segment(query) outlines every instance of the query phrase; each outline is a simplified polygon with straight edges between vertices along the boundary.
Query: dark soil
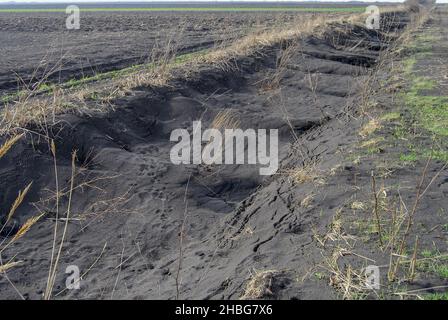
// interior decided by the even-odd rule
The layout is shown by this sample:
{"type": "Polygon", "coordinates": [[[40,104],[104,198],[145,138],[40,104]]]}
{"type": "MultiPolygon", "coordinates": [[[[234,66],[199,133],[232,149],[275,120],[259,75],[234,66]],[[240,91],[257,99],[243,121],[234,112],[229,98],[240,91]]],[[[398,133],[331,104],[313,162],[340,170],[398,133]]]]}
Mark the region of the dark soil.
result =
{"type": "MultiPolygon", "coordinates": [[[[187,79],[180,76],[164,89],[141,88],[115,101],[114,111],[83,116],[71,114],[58,116],[60,123],[49,128],[49,133],[56,141],[58,173],[61,186],[67,188],[70,180],[72,150],[78,150],[76,185],[87,182],[73,192],[72,215],[54,293],[63,299],[174,299],[178,292],[183,299],[236,299],[243,295],[249,279],[258,272],[272,270],[267,290],[257,298],[280,299],[333,299],[342,297],[337,287],[328,285],[333,276],[326,266],[326,258],[331,257],[339,242],[329,240],[324,247],[317,238],[328,233],[337,216],[343,215],[344,233],[349,234],[353,213],[351,206],[355,200],[369,202],[372,170],[376,170],[378,161],[388,162],[390,158],[367,158],[357,165],[349,158],[362,140],[358,131],[366,121],[360,114],[363,83],[371,74],[380,56],[407,24],[409,17],[404,13],[389,19],[381,32],[337,24],[321,35],[301,39],[293,51],[287,50],[288,44],[282,43],[235,62],[236,68],[225,70],[207,65],[187,79]],[[258,167],[245,165],[223,166],[172,165],[169,158],[171,130],[179,128],[191,128],[193,120],[201,119],[207,127],[221,110],[231,111],[240,121],[240,128],[277,128],[280,134],[280,168],[276,175],[267,177],[258,176],[258,167]],[[90,270],[81,283],[81,290],[65,290],[65,267],[76,264],[82,272],[90,270]],[[299,183],[292,172],[315,165],[316,179],[299,183]],[[179,241],[183,223],[183,245],[179,268],[179,241]],[[310,76],[317,84],[314,90],[309,85],[310,76]],[[278,75],[279,83],[270,82],[274,75],[278,75]],[[311,195],[312,199],[307,205],[303,200],[311,195]],[[278,63],[287,56],[287,64],[278,63]],[[182,280],[176,289],[176,278],[182,280]]],[[[14,256],[23,263],[7,272],[9,278],[26,299],[41,299],[46,283],[53,236],[55,202],[50,198],[55,189],[53,159],[46,140],[34,134],[19,142],[0,162],[0,213],[8,212],[19,190],[33,180],[33,186],[5,234],[41,211],[47,213],[26,235],[2,254],[3,262],[14,256]]],[[[440,174],[420,204],[418,223],[441,223],[431,218],[447,204],[442,189],[446,176],[440,174]]],[[[397,169],[388,184],[403,183],[402,197],[410,207],[422,166],[419,162],[415,167],[397,169]]],[[[374,235],[362,245],[343,257],[341,268],[348,262],[359,268],[365,261],[357,262],[358,255],[367,256],[377,265],[387,264],[386,257],[376,247],[377,240],[374,235]]],[[[0,278],[0,298],[16,299],[18,295],[4,278],[0,278]]],[[[423,244],[438,239],[446,245],[446,234],[436,233],[433,238],[422,238],[423,244]]],[[[66,193],[60,203],[60,212],[65,212],[68,200],[66,193]]],[[[359,216],[366,221],[371,215],[370,206],[359,216]]],[[[432,175],[442,164],[435,162],[428,168],[432,175]]],[[[384,93],[381,97],[387,104],[392,98],[384,93]]],[[[386,68],[379,73],[384,79],[389,76],[386,68]]],[[[28,128],[42,133],[41,127],[28,128]]],[[[439,285],[437,278],[429,285],[439,285]]]]}

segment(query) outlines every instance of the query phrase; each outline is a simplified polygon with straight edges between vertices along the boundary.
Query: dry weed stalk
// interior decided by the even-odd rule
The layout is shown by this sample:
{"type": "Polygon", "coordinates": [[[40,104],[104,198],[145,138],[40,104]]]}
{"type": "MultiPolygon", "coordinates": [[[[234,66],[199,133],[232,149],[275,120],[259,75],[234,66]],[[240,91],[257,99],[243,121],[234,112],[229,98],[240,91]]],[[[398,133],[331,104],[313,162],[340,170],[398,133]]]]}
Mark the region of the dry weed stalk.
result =
{"type": "MultiPolygon", "coordinates": [[[[411,211],[408,215],[405,229],[400,241],[398,252],[395,255],[391,250],[391,264],[389,270],[388,277],[390,281],[394,280],[401,262],[405,248],[406,244],[412,225],[413,225],[416,212],[422,197],[423,190],[427,190],[434,180],[431,181],[425,189],[423,189],[423,184],[427,175],[428,168],[431,160],[431,155],[427,160],[426,164],[424,168],[418,184],[413,206],[411,211]],[[396,255],[397,259],[394,263],[392,256],[396,255]]],[[[441,168],[443,169],[445,166],[441,168]]]]}
{"type": "Polygon", "coordinates": [[[53,158],[53,162],[54,168],[53,166],[55,176],[56,200],[56,213],[54,225],[53,239],[53,243],[52,248],[50,260],[49,274],[47,278],[47,288],[51,287],[50,286],[51,275],[53,268],[54,257],[56,245],[57,233],[58,226],[59,210],[59,201],[60,197],[59,192],[59,183],[57,166],[56,151],[56,146],[54,140],[51,140],[50,147],[51,153],[53,158]]]}
{"type": "Polygon", "coordinates": [[[180,300],[181,280],[181,275],[182,265],[184,254],[184,239],[186,231],[186,227],[188,216],[188,204],[187,197],[189,185],[190,184],[191,174],[190,175],[187,182],[184,195],[184,199],[185,208],[183,213],[183,217],[179,232],[179,242],[178,263],[175,277],[176,295],[176,300],[180,300]]]}
{"type": "Polygon", "coordinates": [[[338,246],[330,258],[325,258],[325,265],[322,267],[331,274],[330,279],[330,286],[343,293],[343,299],[352,299],[359,298],[360,295],[364,295],[371,291],[371,289],[368,285],[367,276],[363,270],[355,270],[350,264],[345,268],[341,268],[338,261],[342,257],[346,255],[352,254],[352,252],[338,246]]]}
{"type": "Polygon", "coordinates": [[[379,241],[379,243],[381,247],[383,246],[382,233],[380,216],[379,209],[379,204],[378,195],[376,187],[376,180],[373,171],[371,172],[372,190],[372,191],[374,206],[373,212],[376,223],[379,241]]]}
{"type": "Polygon", "coordinates": [[[70,189],[67,208],[67,213],[66,213],[64,229],[62,234],[61,239],[57,253],[56,258],[51,263],[51,268],[49,276],[47,283],[47,287],[44,294],[44,299],[48,301],[51,297],[56,278],[56,274],[64,243],[66,237],[71,210],[72,199],[73,193],[75,176],[76,166],[76,162],[77,152],[73,150],[72,155],[72,167],[70,183],[70,189]]]}
{"type": "Polygon", "coordinates": [[[321,106],[321,105],[318,98],[317,91],[319,78],[319,74],[317,73],[311,73],[309,70],[307,73],[307,80],[309,88],[312,94],[313,104],[319,111],[321,114],[321,120],[319,121],[323,122],[324,120],[329,118],[329,117],[321,106]]]}
{"type": "Polygon", "coordinates": [[[414,280],[416,274],[416,270],[417,256],[418,242],[419,238],[417,234],[415,241],[413,253],[409,268],[409,280],[412,281],[414,280]]]}

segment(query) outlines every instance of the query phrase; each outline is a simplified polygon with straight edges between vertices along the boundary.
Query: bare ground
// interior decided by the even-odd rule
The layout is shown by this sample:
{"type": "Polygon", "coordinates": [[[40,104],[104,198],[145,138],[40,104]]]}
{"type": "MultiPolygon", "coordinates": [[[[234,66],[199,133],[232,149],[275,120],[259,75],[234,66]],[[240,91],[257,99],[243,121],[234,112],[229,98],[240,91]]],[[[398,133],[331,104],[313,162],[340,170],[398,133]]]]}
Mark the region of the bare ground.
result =
{"type": "MultiPolygon", "coordinates": [[[[373,125],[372,121],[403,106],[394,94],[385,94],[384,83],[391,88],[392,67],[413,51],[400,51],[378,66],[385,49],[395,49],[392,45],[409,21],[407,15],[398,15],[388,25],[393,30],[378,32],[347,24],[335,25],[322,34],[301,39],[297,45],[282,43],[236,61],[235,68],[224,69],[207,65],[187,79],[180,77],[165,88],[139,88],[114,102],[114,111],[83,116],[72,114],[58,116],[59,123],[49,127],[43,136],[32,134],[20,142],[1,160],[1,212],[8,212],[19,190],[33,180],[33,186],[4,233],[11,234],[29,217],[43,211],[45,215],[25,236],[2,253],[3,262],[13,257],[21,262],[0,279],[0,297],[15,299],[19,291],[27,299],[40,299],[45,288],[52,242],[55,212],[53,159],[45,135],[55,138],[60,189],[66,192],[70,179],[72,149],[78,149],[76,180],[67,239],[54,291],[55,297],[66,299],[170,299],[178,297],[188,299],[264,298],[274,299],[397,298],[397,292],[445,285],[444,274],[416,268],[414,278],[408,279],[409,264],[399,262],[395,279],[387,279],[391,253],[403,256],[403,260],[413,260],[415,235],[419,234],[419,259],[427,255],[421,252],[434,244],[442,255],[446,250],[446,218],[443,186],[446,175],[441,161],[418,159],[412,167],[400,162],[401,140],[373,149],[367,149],[373,142],[365,143],[383,131],[387,142],[389,124],[373,125]],[[254,166],[174,166],[169,160],[169,133],[176,128],[191,128],[192,121],[200,118],[207,126],[224,110],[238,119],[240,128],[277,128],[280,132],[280,169],[276,175],[262,180],[254,166]],[[404,237],[406,250],[400,252],[398,236],[403,240],[403,229],[398,229],[395,243],[386,237],[385,230],[392,225],[385,199],[381,198],[381,213],[373,199],[392,195],[408,208],[401,217],[406,221],[413,211],[420,175],[424,177],[425,194],[418,202],[412,233],[404,237]],[[383,290],[367,291],[357,276],[367,264],[380,266],[383,290]],[[87,272],[79,290],[64,291],[64,267],[74,264],[87,272]],[[375,213],[379,213],[381,230],[375,229],[375,213]],[[372,187],[372,171],[376,184],[372,187]]],[[[447,24],[445,13],[438,11],[422,31],[438,33],[434,26],[447,24]]],[[[445,39],[433,44],[434,62],[444,58],[445,39]]],[[[68,193],[60,199],[60,212],[66,212],[68,193]]],[[[406,79],[401,79],[399,89],[406,88],[406,79]]],[[[42,133],[41,127],[30,127],[34,131],[42,133]]]]}

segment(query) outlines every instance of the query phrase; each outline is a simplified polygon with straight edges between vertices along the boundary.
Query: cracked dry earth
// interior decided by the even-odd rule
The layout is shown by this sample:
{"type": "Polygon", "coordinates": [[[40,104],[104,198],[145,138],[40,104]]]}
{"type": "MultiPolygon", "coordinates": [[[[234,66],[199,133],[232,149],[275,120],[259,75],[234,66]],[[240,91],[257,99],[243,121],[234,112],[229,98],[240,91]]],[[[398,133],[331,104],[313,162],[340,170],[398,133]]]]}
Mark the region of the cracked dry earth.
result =
{"type": "MultiPolygon", "coordinates": [[[[53,294],[58,299],[172,299],[178,297],[186,299],[236,299],[240,297],[278,299],[333,299],[341,297],[337,282],[326,265],[327,257],[332,255],[338,239],[321,240],[335,222],[335,215],[353,213],[349,208],[354,196],[369,188],[373,160],[367,160],[358,169],[347,156],[360,140],[359,131],[366,119],[356,115],[362,100],[363,85],[372,73],[381,55],[406,27],[410,17],[403,13],[388,15],[382,31],[373,31],[357,25],[335,23],[322,31],[293,43],[288,42],[261,49],[257,54],[237,59],[235,67],[224,69],[217,66],[205,66],[188,78],[179,76],[166,88],[137,88],[130,94],[116,100],[114,110],[106,113],[93,113],[88,116],[68,114],[58,116],[58,123],[48,128],[49,135],[55,139],[59,181],[61,185],[60,211],[64,212],[68,202],[72,150],[77,149],[75,188],[67,237],[53,294]],[[224,112],[243,129],[252,128],[279,129],[279,171],[271,177],[259,176],[257,166],[237,165],[216,166],[174,165],[170,162],[170,131],[179,128],[191,129],[193,120],[201,119],[204,127],[213,125],[224,112]],[[79,290],[65,290],[65,267],[76,264],[86,274],[79,290]]],[[[8,277],[26,299],[40,299],[45,288],[52,245],[55,213],[53,158],[47,141],[39,135],[27,135],[0,162],[1,211],[7,213],[19,190],[33,180],[32,188],[2,236],[7,237],[30,217],[40,212],[46,213],[26,235],[2,253],[3,261],[13,257],[24,262],[8,271],[8,277]]],[[[0,294],[2,298],[18,298],[17,293],[5,279],[0,278],[0,294]]],[[[409,169],[408,176],[415,180],[415,169],[409,169]]],[[[373,252],[374,244],[364,247],[373,252]]],[[[31,127],[32,131],[39,132],[40,127],[31,127]]]]}

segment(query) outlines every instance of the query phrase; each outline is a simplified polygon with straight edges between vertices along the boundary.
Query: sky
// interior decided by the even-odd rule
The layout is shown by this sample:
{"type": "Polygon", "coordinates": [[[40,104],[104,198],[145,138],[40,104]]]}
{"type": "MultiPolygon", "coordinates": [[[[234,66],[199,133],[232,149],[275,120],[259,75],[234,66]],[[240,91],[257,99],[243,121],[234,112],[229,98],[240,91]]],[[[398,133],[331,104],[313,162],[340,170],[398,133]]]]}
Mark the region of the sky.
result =
{"type": "MultiPolygon", "coordinates": [[[[66,0],[0,0],[0,4],[8,2],[27,3],[33,2],[37,3],[42,2],[50,3],[63,2],[68,3],[72,2],[74,3],[91,2],[95,3],[96,2],[115,2],[113,1],[120,2],[192,2],[188,0],[72,0],[74,1],[66,0]]],[[[402,2],[405,0],[359,0],[366,2],[402,2]]],[[[351,0],[309,0],[307,1],[313,1],[334,2],[340,2],[353,1],[351,0]]],[[[265,1],[280,2],[287,2],[291,0],[267,0],[265,1]]],[[[212,1],[225,2],[231,0],[203,0],[201,1],[212,1]]],[[[260,2],[264,0],[242,0],[248,2],[260,2]]],[[[448,3],[448,0],[437,0],[437,3],[448,3]]],[[[197,2],[201,0],[197,0],[193,0],[193,2],[197,2]]],[[[302,0],[302,1],[306,2],[307,0],[302,0]]],[[[240,0],[234,0],[237,1],[242,1],[240,0]]]]}

